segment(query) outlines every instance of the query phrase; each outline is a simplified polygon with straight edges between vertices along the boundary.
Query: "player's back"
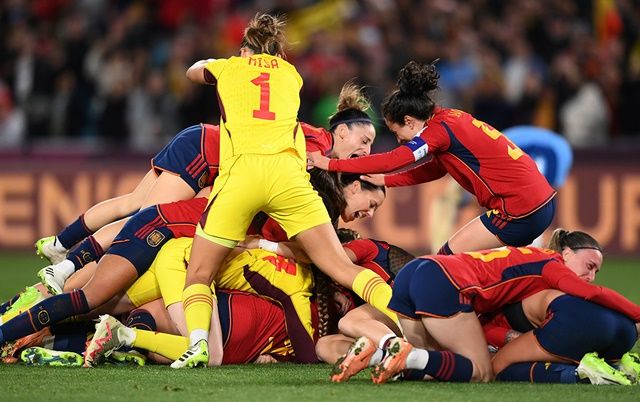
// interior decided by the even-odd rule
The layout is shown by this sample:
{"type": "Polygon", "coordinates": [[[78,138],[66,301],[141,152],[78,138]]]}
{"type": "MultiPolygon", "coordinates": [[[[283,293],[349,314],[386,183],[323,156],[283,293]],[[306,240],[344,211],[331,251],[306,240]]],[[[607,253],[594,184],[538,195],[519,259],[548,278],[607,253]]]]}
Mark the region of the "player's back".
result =
{"type": "MultiPolygon", "coordinates": [[[[246,154],[275,154],[305,143],[303,136],[297,141],[297,116],[300,103],[299,93],[302,86],[302,79],[293,65],[281,58],[266,54],[257,54],[247,57],[232,57],[228,59],[220,59],[209,62],[206,67],[213,75],[217,82],[217,90],[221,111],[221,133],[226,134],[232,146],[233,155],[246,154]]],[[[222,140],[226,135],[220,135],[222,140]]]]}
{"type": "Polygon", "coordinates": [[[553,251],[531,247],[503,247],[501,248],[471,252],[448,256],[431,256],[427,258],[437,262],[443,269],[451,281],[474,308],[477,313],[482,313],[494,311],[509,303],[516,302],[540,290],[549,288],[548,284],[542,277],[542,270],[548,262],[562,262],[561,256],[553,251]]]}
{"type": "Polygon", "coordinates": [[[468,113],[453,109],[437,109],[428,125],[442,125],[444,138],[432,149],[435,153],[441,145],[443,153],[438,154],[438,158],[452,177],[466,189],[476,195],[480,204],[486,208],[500,210],[514,217],[525,215],[533,211],[549,199],[555,192],[539,172],[533,160],[497,130],[486,123],[478,120],[468,113]]]}

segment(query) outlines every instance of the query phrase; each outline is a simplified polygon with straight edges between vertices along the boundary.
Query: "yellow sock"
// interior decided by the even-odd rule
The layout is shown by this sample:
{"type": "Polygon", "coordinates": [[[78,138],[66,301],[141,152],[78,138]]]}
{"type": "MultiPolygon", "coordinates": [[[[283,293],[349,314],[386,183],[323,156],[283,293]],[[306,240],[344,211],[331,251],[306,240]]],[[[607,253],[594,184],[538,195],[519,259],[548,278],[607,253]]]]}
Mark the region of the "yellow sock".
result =
{"type": "Polygon", "coordinates": [[[207,339],[208,334],[210,327],[210,322],[212,313],[213,297],[209,286],[202,284],[193,284],[184,289],[182,297],[187,327],[191,340],[192,345],[203,339],[207,339]]]}
{"type": "Polygon", "coordinates": [[[132,346],[150,351],[151,352],[157,353],[171,360],[176,360],[189,348],[189,338],[180,336],[138,329],[133,329],[136,334],[136,336],[132,346]]]}
{"type": "Polygon", "coordinates": [[[389,302],[392,294],[392,289],[381,277],[371,270],[367,269],[363,269],[355,278],[352,285],[352,290],[365,301],[383,313],[391,318],[394,322],[399,323],[396,314],[387,308],[389,302]]]}

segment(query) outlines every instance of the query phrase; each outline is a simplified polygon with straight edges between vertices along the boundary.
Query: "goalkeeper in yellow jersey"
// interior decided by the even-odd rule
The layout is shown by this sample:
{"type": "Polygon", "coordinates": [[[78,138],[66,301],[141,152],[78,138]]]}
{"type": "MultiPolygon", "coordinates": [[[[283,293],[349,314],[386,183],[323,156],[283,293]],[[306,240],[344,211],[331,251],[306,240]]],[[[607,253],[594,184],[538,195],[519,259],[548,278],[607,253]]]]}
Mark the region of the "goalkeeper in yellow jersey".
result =
{"type": "MultiPolygon", "coordinates": [[[[321,199],[311,185],[306,168],[305,140],[297,120],[302,79],[294,67],[284,59],[284,23],[280,18],[267,15],[257,15],[245,30],[239,58],[201,60],[187,70],[187,77],[196,83],[216,85],[221,114],[220,127],[220,169],[208,205],[197,228],[183,295],[183,303],[191,347],[171,366],[176,368],[206,365],[209,360],[207,341],[212,312],[217,312],[210,286],[228,253],[242,240],[252,219],[259,211],[263,211],[279,223],[290,238],[298,241],[317,266],[338,283],[353,290],[373,306],[394,317],[387,309],[392,290],[377,274],[352,264],[340,244],[321,199]]],[[[210,345],[213,350],[222,350],[221,345],[210,345]]]]}

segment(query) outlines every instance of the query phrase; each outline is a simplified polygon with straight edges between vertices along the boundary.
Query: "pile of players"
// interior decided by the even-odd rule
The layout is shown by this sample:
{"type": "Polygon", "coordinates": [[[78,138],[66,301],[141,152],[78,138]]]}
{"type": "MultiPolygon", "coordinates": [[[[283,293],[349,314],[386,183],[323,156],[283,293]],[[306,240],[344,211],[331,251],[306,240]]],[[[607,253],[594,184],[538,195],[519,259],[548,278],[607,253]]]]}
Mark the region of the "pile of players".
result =
{"type": "Polygon", "coordinates": [[[556,230],[547,249],[528,246],[550,226],[555,212],[555,192],[531,158],[500,132],[463,111],[438,107],[431,97],[439,78],[435,65],[410,62],[399,72],[397,87],[381,105],[385,122],[401,145],[388,153],[368,155],[376,133],[359,87],[346,83],[327,130],[296,121],[302,77],[284,58],[283,22],[275,16],[257,15],[247,27],[238,58],[201,60],[188,69],[186,77],[200,84],[215,84],[223,113],[219,126],[203,124],[186,128],[152,160],[152,168],[132,193],[95,205],[57,235],[37,241],[38,252],[53,263],[39,272],[40,282],[0,306],[2,357],[6,362],[21,359],[29,364],[92,366],[110,360],[143,364],[148,358],[175,368],[284,361],[311,363],[321,360],[335,365],[330,379],[341,383],[370,366],[374,383],[392,380],[579,382],[633,384],[640,380],[640,357],[630,351],[639,337],[640,307],[612,290],[592,284],[604,258],[599,243],[585,232],[556,230]],[[378,240],[358,238],[352,231],[336,230],[338,222],[371,217],[385,200],[385,187],[416,185],[441,178],[448,173],[487,210],[452,236],[435,255],[415,258],[399,247],[378,240]]]}

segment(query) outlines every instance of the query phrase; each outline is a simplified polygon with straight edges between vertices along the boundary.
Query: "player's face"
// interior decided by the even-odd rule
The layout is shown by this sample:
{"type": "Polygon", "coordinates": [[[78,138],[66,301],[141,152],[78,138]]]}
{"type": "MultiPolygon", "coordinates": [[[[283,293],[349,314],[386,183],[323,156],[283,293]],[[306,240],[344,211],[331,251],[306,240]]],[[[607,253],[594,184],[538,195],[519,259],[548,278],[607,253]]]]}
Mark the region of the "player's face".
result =
{"type": "Polygon", "coordinates": [[[352,157],[369,155],[371,151],[371,147],[376,135],[373,124],[353,124],[350,130],[346,124],[341,124],[336,127],[334,148],[331,156],[340,159],[346,159],[352,157]]]}
{"type": "Polygon", "coordinates": [[[603,261],[602,253],[598,250],[590,249],[584,249],[572,250],[566,247],[563,251],[562,255],[565,261],[566,266],[568,267],[582,279],[589,283],[594,281],[597,273],[599,271],[603,261]]]}
{"type": "Polygon", "coordinates": [[[341,215],[343,222],[351,222],[357,219],[361,219],[373,216],[373,215],[380,205],[384,202],[385,194],[380,190],[367,190],[362,188],[359,181],[355,181],[344,188],[344,194],[347,205],[341,215]]]}
{"type": "Polygon", "coordinates": [[[395,135],[399,143],[403,143],[411,140],[424,126],[424,121],[421,121],[410,116],[405,116],[403,124],[398,124],[400,123],[390,121],[385,118],[385,122],[390,131],[395,135]]]}

